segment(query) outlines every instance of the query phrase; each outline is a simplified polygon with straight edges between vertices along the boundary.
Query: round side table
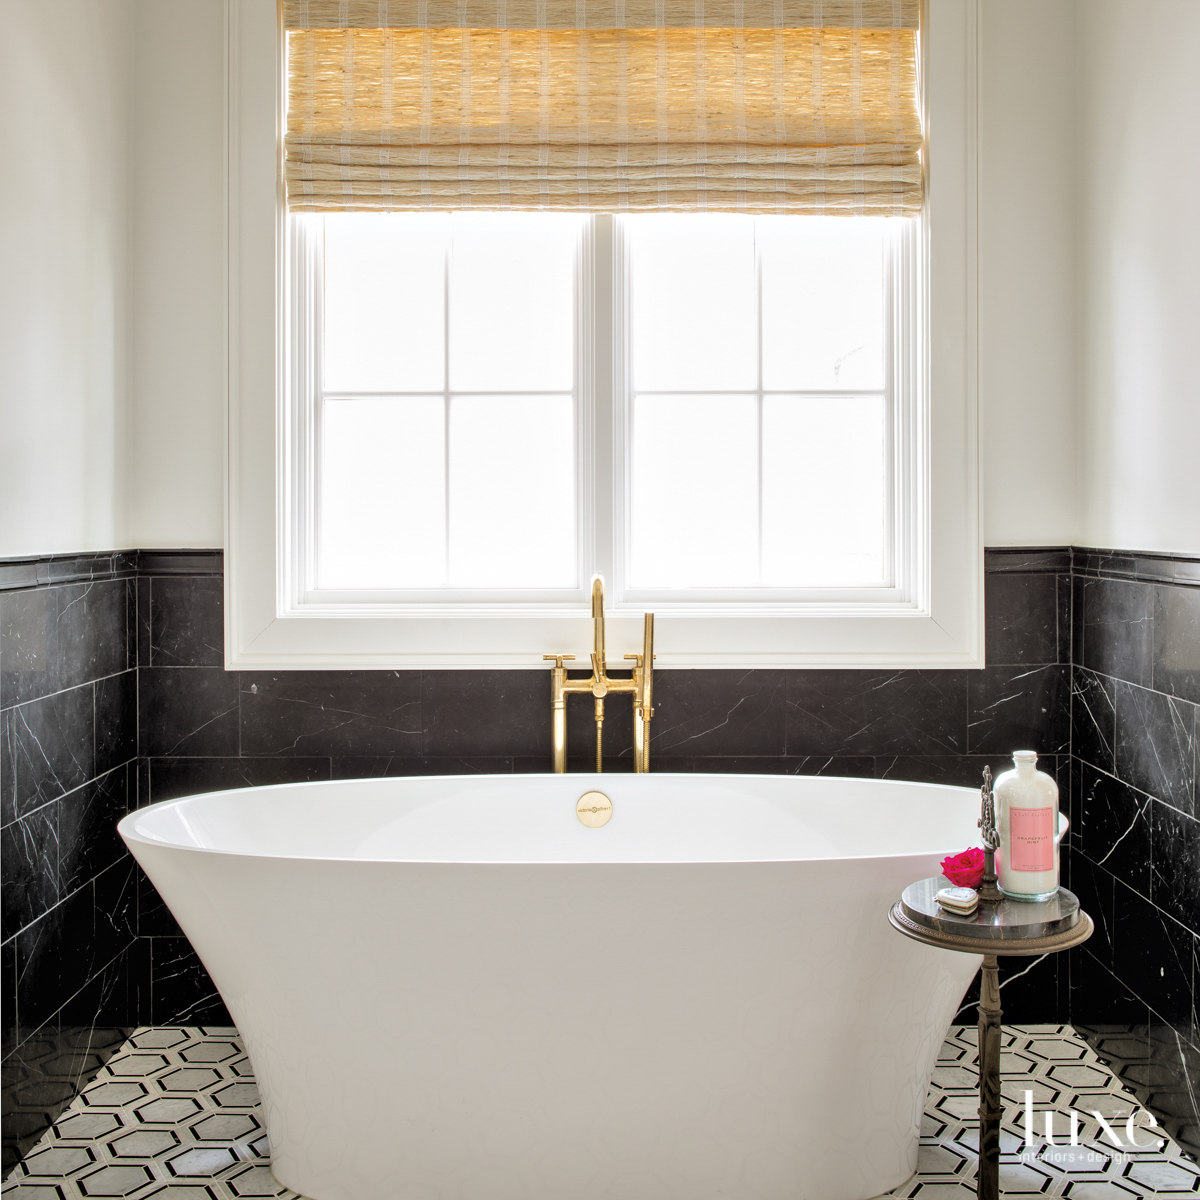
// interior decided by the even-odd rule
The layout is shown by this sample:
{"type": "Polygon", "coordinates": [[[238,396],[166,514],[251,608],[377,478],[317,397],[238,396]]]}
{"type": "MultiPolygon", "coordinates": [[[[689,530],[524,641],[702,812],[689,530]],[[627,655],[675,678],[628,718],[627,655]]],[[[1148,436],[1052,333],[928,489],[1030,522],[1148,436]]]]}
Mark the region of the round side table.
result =
{"type": "Polygon", "coordinates": [[[1000,1057],[1002,1016],[998,975],[998,956],[1034,956],[1068,949],[1089,939],[1094,925],[1073,894],[1063,888],[1047,902],[1021,902],[1004,898],[992,903],[981,899],[977,912],[968,917],[956,916],[941,908],[933,897],[950,882],[940,875],[910,884],[888,914],[893,928],[913,939],[941,949],[983,955],[978,1034],[979,1112],[980,1133],[977,1178],[977,1200],[999,1200],[1000,1116],[1001,1112],[1000,1057]]]}

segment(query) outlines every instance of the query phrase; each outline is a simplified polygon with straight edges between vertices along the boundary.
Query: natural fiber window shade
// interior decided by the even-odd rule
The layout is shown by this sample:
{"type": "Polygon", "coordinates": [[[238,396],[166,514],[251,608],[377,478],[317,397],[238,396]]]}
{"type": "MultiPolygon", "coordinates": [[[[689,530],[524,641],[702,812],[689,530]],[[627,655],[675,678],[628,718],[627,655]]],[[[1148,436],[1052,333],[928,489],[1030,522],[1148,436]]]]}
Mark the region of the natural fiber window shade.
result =
{"type": "Polygon", "coordinates": [[[912,216],[922,204],[915,0],[722,0],[691,4],[676,0],[453,0],[288,0],[289,99],[286,142],[287,200],[292,211],[519,209],[586,211],[715,211],[912,216]]]}

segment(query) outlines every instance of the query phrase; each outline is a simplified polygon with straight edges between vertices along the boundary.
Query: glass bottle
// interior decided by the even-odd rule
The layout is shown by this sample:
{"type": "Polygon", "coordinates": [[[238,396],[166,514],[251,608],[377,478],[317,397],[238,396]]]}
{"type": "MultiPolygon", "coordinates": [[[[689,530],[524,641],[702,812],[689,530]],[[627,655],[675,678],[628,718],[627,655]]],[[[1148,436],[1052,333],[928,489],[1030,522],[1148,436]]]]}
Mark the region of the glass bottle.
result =
{"type": "Polygon", "coordinates": [[[1058,788],[1053,779],[1036,769],[1037,754],[1033,751],[1018,751],[1013,754],[1014,769],[999,775],[994,788],[1000,845],[996,852],[996,868],[1000,890],[1013,899],[1024,901],[1041,901],[1051,898],[1059,889],[1059,852],[1057,838],[1058,812],[1058,788]]]}

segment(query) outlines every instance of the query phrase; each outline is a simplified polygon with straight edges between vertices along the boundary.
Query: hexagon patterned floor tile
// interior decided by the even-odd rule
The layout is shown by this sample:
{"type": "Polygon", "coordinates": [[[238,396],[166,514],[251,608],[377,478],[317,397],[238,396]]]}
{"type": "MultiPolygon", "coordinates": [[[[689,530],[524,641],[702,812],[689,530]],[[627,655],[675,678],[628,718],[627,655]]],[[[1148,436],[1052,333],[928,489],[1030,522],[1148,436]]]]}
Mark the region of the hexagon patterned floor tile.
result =
{"type": "MultiPolygon", "coordinates": [[[[144,1028],[137,1030],[10,1175],[3,1188],[4,1200],[89,1200],[93,1197],[120,1197],[126,1200],[245,1200],[252,1197],[295,1200],[269,1173],[269,1152],[251,1069],[234,1030],[225,1028],[144,1028]]],[[[1119,1200],[1200,1195],[1200,1169],[1157,1129],[1148,1129],[1148,1115],[1081,1037],[1068,1026],[1007,1026],[1004,1031],[1001,1191],[1003,1195],[1065,1197],[1069,1200],[1119,1200]],[[1024,1092],[1031,1092],[1035,1116],[1033,1142],[1027,1139],[1024,1092]],[[1128,1145],[1131,1116],[1136,1146],[1128,1145]]],[[[978,1142],[974,1027],[955,1027],[942,1048],[925,1109],[917,1175],[889,1195],[901,1200],[972,1200],[978,1142]]]]}

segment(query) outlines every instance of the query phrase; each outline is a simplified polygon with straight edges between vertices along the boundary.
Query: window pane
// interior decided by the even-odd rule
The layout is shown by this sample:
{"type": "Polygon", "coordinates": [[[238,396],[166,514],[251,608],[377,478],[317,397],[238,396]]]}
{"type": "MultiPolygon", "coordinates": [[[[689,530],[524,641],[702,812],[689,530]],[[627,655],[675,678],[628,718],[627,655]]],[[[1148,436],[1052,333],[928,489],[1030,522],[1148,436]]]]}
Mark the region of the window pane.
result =
{"type": "Polygon", "coordinates": [[[575,466],[573,403],[571,396],[501,397],[455,397],[450,401],[450,584],[456,586],[496,588],[572,587],[577,585],[575,466]]]}
{"type": "Polygon", "coordinates": [[[390,588],[442,586],[444,579],[444,400],[440,397],[329,400],[324,403],[323,456],[320,493],[318,587],[334,588],[390,588]]]}
{"type": "Polygon", "coordinates": [[[751,396],[638,396],[634,404],[631,533],[631,584],[635,587],[704,587],[739,586],[757,583],[757,399],[751,396]]]}
{"type": "Polygon", "coordinates": [[[731,215],[644,216],[623,217],[629,243],[632,305],[631,320],[634,389],[641,391],[736,390],[757,387],[756,298],[753,218],[731,215]]]}
{"type": "Polygon", "coordinates": [[[454,214],[450,279],[450,387],[456,391],[567,391],[574,387],[575,263],[583,219],[568,214],[454,214]]]}
{"type": "Polygon", "coordinates": [[[437,214],[367,214],[331,214],[324,217],[324,387],[327,392],[441,391],[444,386],[444,281],[449,219],[437,214]]]}
{"type": "Polygon", "coordinates": [[[758,219],[762,273],[763,385],[767,390],[883,389],[884,383],[884,219],[862,218],[775,217],[758,219]]]}
{"type": "Polygon", "coordinates": [[[766,397],[763,412],[763,583],[771,586],[828,586],[879,584],[884,582],[885,488],[885,418],[883,397],[766,397]]]}

